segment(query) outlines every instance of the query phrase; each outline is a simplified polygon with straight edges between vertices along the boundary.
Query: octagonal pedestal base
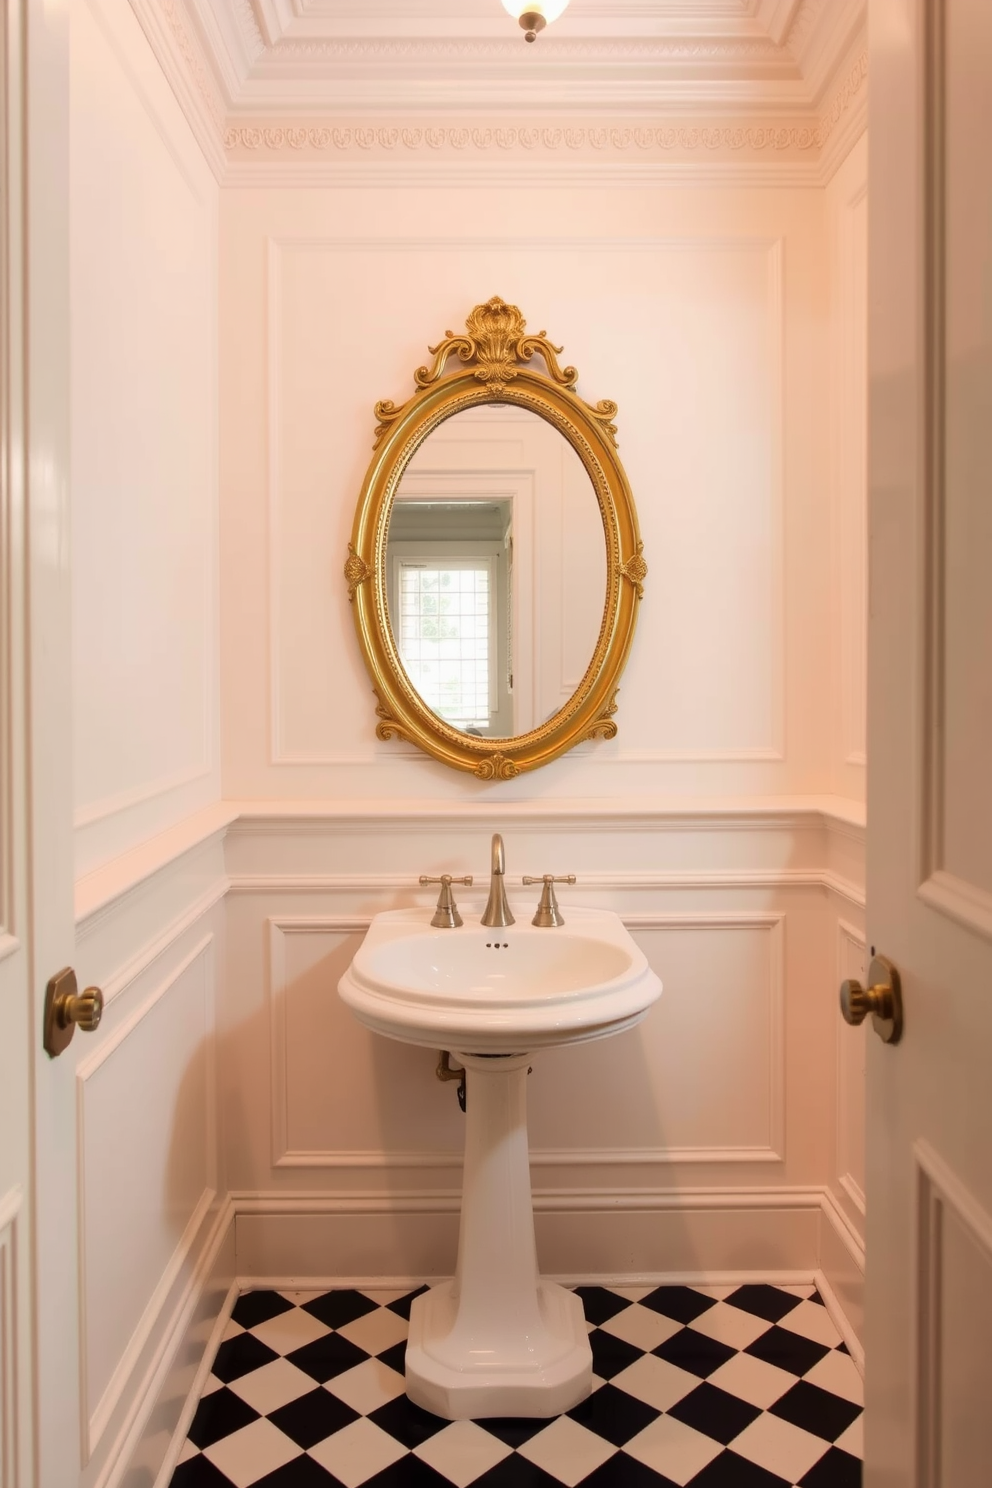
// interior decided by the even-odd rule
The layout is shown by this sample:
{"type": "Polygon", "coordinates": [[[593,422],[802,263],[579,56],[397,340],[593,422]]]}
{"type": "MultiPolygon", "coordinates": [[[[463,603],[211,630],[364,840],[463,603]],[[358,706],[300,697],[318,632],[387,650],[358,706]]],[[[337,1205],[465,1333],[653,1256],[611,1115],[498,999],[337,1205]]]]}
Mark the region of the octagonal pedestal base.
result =
{"type": "Polygon", "coordinates": [[[406,1385],[409,1398],[424,1409],[451,1420],[509,1416],[546,1418],[563,1414],[587,1397],[591,1391],[592,1359],[581,1301],[577,1296],[552,1282],[538,1281],[536,1290],[539,1324],[523,1337],[506,1324],[500,1329],[498,1321],[485,1341],[473,1336],[460,1321],[454,1282],[443,1283],[415,1299],[412,1307],[406,1361],[406,1385]]]}

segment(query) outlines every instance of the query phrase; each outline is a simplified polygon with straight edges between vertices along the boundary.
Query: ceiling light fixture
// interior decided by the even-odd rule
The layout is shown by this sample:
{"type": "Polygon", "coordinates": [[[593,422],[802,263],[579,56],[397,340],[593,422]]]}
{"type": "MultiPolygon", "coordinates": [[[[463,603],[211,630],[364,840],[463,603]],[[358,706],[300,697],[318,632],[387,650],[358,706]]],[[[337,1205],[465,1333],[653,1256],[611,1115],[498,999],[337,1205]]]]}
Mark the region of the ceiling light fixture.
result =
{"type": "Polygon", "coordinates": [[[520,26],[524,29],[526,42],[533,42],[538,32],[559,17],[565,9],[570,0],[502,0],[503,5],[509,14],[518,19],[520,26]]]}

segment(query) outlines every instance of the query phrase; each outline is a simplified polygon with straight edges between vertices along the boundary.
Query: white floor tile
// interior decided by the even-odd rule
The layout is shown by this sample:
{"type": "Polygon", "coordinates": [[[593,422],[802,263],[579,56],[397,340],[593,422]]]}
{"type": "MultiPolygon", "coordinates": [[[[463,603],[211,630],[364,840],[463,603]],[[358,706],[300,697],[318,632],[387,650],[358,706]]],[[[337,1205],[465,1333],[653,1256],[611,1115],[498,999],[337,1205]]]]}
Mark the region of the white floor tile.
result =
{"type": "Polygon", "coordinates": [[[773,1415],[763,1413],[733,1440],[731,1450],[792,1483],[797,1483],[829,1448],[829,1443],[773,1415]]]}
{"type": "Polygon", "coordinates": [[[336,1330],[344,1337],[369,1353],[377,1354],[406,1339],[410,1328],[407,1321],[384,1306],[361,1317],[336,1330]]]}
{"type": "Polygon", "coordinates": [[[615,1447],[568,1417],[562,1416],[518,1449],[518,1453],[571,1488],[592,1472],[616,1452],[615,1447]]]}
{"type": "Polygon", "coordinates": [[[223,1382],[211,1373],[207,1379],[201,1392],[201,1398],[213,1393],[217,1390],[224,1387],[223,1382]]]}
{"type": "Polygon", "coordinates": [[[253,1327],[250,1331],[265,1345],[283,1356],[329,1333],[330,1329],[311,1314],[297,1307],[253,1327]]]}
{"type": "Polygon", "coordinates": [[[362,1415],[367,1415],[404,1392],[405,1384],[403,1376],[377,1359],[370,1359],[327,1381],[324,1387],[362,1415]]]}
{"type": "Polygon", "coordinates": [[[736,1349],[743,1349],[771,1327],[768,1321],[721,1301],[717,1301],[714,1306],[694,1320],[689,1326],[696,1331],[736,1349]]]}
{"type": "Polygon", "coordinates": [[[338,1431],[324,1441],[310,1449],[309,1455],[348,1488],[355,1488],[406,1454],[406,1449],[397,1441],[370,1421],[363,1418],[338,1431]]]}
{"type": "Polygon", "coordinates": [[[646,1354],[612,1378],[612,1383],[620,1389],[658,1410],[666,1411],[700,1385],[699,1378],[652,1354],[646,1354]]]}
{"type": "Polygon", "coordinates": [[[380,1306],[386,1306],[390,1303],[408,1295],[419,1287],[415,1284],[398,1289],[374,1288],[361,1288],[361,1295],[365,1296],[380,1306]]]}
{"type": "Polygon", "coordinates": [[[301,1454],[301,1449],[268,1420],[262,1418],[206,1448],[203,1454],[239,1488],[248,1488],[262,1478],[301,1454]]]}
{"type": "Polygon", "coordinates": [[[326,1289],[286,1290],[282,1289],[277,1293],[295,1306],[302,1306],[306,1303],[326,1294],[326,1289]]]}
{"type": "Polygon", "coordinates": [[[315,1380],[284,1358],[279,1358],[231,1382],[228,1388],[261,1414],[266,1415],[295,1399],[312,1391],[315,1387],[315,1380]]]}
{"type": "Polygon", "coordinates": [[[176,1466],[180,1464],[192,1457],[199,1455],[199,1450],[191,1440],[187,1439],[184,1443],[177,1460],[176,1466]]]}
{"type": "Polygon", "coordinates": [[[855,1420],[835,1442],[836,1446],[861,1460],[864,1454],[863,1437],[863,1426],[864,1418],[861,1414],[855,1420]]]}
{"type": "Polygon", "coordinates": [[[738,1284],[723,1284],[703,1285],[693,1284],[692,1289],[705,1296],[720,1300],[724,1300],[738,1289],[738,1284]]]}
{"type": "Polygon", "coordinates": [[[715,1386],[750,1403],[759,1409],[766,1410],[796,1384],[795,1375],[744,1353],[738,1353],[709,1376],[709,1382],[715,1386]]]}
{"type": "Polygon", "coordinates": [[[643,1286],[611,1286],[606,1289],[631,1302],[638,1302],[657,1289],[655,1285],[643,1286]]]}
{"type": "Polygon", "coordinates": [[[723,1450],[722,1445],[671,1416],[663,1415],[653,1422],[624,1446],[625,1453],[679,1485],[684,1485],[699,1472],[723,1450]]]}
{"type": "Polygon", "coordinates": [[[832,1348],[836,1348],[842,1340],[825,1307],[815,1302],[803,1301],[782,1319],[779,1326],[832,1348]]]}
{"type": "Polygon", "coordinates": [[[803,1284],[785,1284],[779,1285],[776,1289],[790,1294],[803,1299],[807,1299],[811,1297],[815,1289],[814,1283],[805,1283],[803,1284]]]}
{"type": "Polygon", "coordinates": [[[635,1303],[603,1324],[601,1330],[646,1351],[650,1351],[681,1330],[681,1324],[650,1309],[635,1303]]]}
{"type": "Polygon", "coordinates": [[[232,1318],[227,1321],[221,1340],[223,1342],[235,1337],[239,1336],[246,1331],[241,1325],[232,1318]]]}
{"type": "Polygon", "coordinates": [[[414,1449],[413,1453],[460,1488],[466,1487],[512,1452],[510,1448],[472,1421],[459,1421],[453,1423],[414,1449]]]}
{"type": "Polygon", "coordinates": [[[806,1381],[856,1404],[862,1405],[864,1397],[862,1378],[852,1358],[847,1354],[835,1350],[823,1357],[804,1377],[806,1381]]]}

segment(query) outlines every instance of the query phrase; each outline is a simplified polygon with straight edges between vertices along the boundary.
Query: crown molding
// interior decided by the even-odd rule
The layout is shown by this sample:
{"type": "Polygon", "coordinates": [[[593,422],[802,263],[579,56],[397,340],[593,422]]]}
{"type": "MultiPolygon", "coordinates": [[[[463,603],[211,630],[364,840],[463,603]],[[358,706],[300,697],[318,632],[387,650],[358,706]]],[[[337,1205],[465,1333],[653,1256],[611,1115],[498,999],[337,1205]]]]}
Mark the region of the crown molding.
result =
{"type": "MultiPolygon", "coordinates": [[[[422,77],[415,92],[433,105],[430,116],[418,107],[401,111],[394,95],[380,111],[373,111],[375,93],[357,80],[337,89],[336,108],[304,106],[310,92],[298,76],[256,85],[262,101],[255,110],[231,102],[239,77],[226,43],[243,38],[254,0],[224,0],[225,44],[189,19],[186,4],[204,6],[207,0],[129,0],[218,182],[228,185],[291,185],[414,186],[436,183],[527,186],[585,181],[624,184],[674,178],[784,185],[823,185],[866,126],[867,58],[862,24],[864,0],[712,0],[702,9],[778,29],[780,46],[766,36],[761,46],[834,61],[818,105],[809,102],[807,82],[779,78],[758,88],[754,79],[684,75],[666,85],[657,77],[641,86],[635,72],[612,94],[604,83],[590,106],[589,89],[576,85],[576,103],[584,104],[585,116],[518,89],[514,109],[484,111],[478,94],[459,117],[450,97],[422,77]],[[226,59],[223,76],[216,77],[217,58],[226,59]],[[849,42],[845,52],[835,50],[841,37],[849,42]]],[[[270,0],[292,10],[347,9],[342,0],[270,0]]],[[[260,30],[242,53],[248,67],[268,44],[260,30]]],[[[669,38],[657,43],[675,55],[686,43],[669,38]]],[[[386,16],[391,0],[377,0],[376,16],[386,16]]],[[[628,43],[611,41],[605,47],[621,54],[628,43]]],[[[667,10],[684,13],[687,7],[668,0],[667,10]]],[[[570,94],[571,86],[559,78],[556,89],[570,94]]],[[[384,47],[402,50],[404,42],[386,41],[384,47]]],[[[331,85],[318,78],[318,93],[331,85]]]]}

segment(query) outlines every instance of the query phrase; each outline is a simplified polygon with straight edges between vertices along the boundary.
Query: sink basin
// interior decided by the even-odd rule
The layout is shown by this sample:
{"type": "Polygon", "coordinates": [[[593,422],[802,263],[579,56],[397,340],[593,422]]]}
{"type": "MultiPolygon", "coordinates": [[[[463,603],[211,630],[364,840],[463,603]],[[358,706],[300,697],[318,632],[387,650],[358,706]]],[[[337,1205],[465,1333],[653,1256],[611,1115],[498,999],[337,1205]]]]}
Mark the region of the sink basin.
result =
{"type": "Polygon", "coordinates": [[[466,1071],[465,1158],[456,1278],[419,1295],[412,1305],[405,1363],[407,1394],[417,1406],[448,1419],[561,1415],[587,1397],[592,1389],[592,1357],[580,1297],[538,1275],[528,1155],[526,1112],[527,1077],[534,1052],[550,1046],[600,1038],[634,1026],[660,994],[662,985],[618,917],[608,911],[568,907],[566,924],[539,928],[528,923],[490,930],[469,914],[458,929],[434,929],[424,908],[390,911],[375,916],[363,943],[338,985],[341,997],[364,1026],[397,1040],[454,1052],[466,1071]]]}
{"type": "Polygon", "coordinates": [[[660,993],[660,983],[617,915],[605,910],[570,908],[565,926],[537,928],[527,922],[496,930],[480,925],[478,917],[466,915],[464,926],[454,930],[433,928],[421,908],[379,913],[339,986],[340,995],[365,1026],[400,1041],[473,1053],[505,1054],[602,1037],[634,1025],[660,993]]]}

